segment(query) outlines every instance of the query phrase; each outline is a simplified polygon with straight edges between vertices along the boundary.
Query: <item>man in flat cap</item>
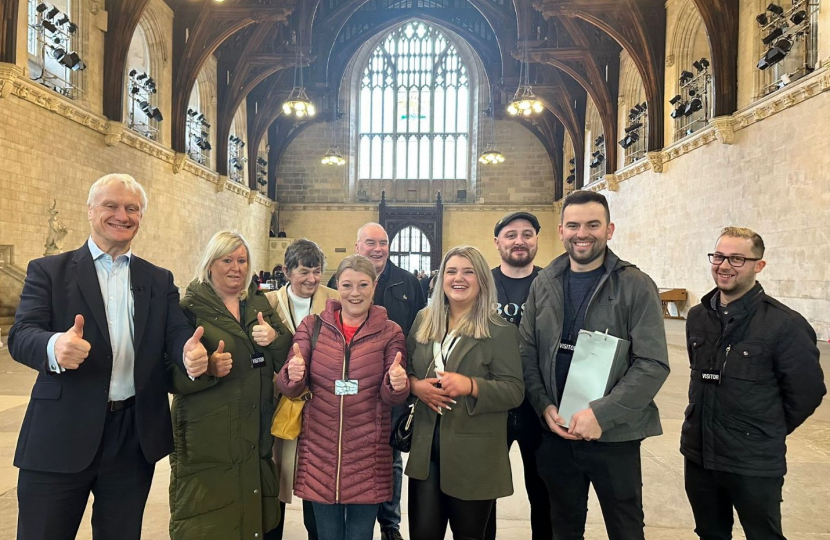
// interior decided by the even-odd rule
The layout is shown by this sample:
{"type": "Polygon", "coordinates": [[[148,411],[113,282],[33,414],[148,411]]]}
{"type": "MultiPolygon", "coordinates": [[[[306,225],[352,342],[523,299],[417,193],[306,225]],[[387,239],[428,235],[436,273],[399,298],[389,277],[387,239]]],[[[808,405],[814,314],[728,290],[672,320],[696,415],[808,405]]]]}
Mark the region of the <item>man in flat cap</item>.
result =
{"type": "MultiPolygon", "coordinates": [[[[519,211],[508,214],[496,223],[494,230],[494,244],[501,257],[500,265],[492,269],[498,297],[497,311],[506,321],[519,326],[531,284],[541,268],[533,264],[537,251],[538,234],[540,230],[538,219],[532,213],[519,211]]],[[[550,509],[547,489],[537,470],[535,453],[541,442],[542,429],[539,418],[526,398],[519,407],[509,411],[507,436],[509,448],[514,441],[518,442],[523,463],[526,490],[529,498],[532,540],[550,540],[552,536],[550,520],[550,509]]],[[[485,537],[486,540],[496,540],[496,511],[491,512],[485,537]]]]}

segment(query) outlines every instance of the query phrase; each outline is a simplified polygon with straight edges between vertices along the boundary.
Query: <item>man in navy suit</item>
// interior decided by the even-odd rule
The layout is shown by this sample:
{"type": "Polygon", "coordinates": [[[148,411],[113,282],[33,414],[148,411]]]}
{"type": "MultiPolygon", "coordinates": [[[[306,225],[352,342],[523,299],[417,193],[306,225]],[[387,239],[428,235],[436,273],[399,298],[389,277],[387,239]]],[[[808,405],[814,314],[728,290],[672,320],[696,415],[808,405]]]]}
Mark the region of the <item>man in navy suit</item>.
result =
{"type": "Polygon", "coordinates": [[[70,540],[75,538],[90,492],[94,495],[92,526],[94,540],[138,540],[155,463],[173,450],[172,430],[165,380],[165,353],[193,378],[205,373],[209,357],[199,341],[204,329],[193,330],[179,307],[179,295],[170,272],[132,255],[130,247],[148,205],[144,189],[129,175],[113,174],[102,177],[91,186],[87,204],[92,233],[86,244],[74,251],[30,262],[15,322],[9,334],[9,350],[15,360],[39,371],[20,433],[13,464],[20,468],[18,482],[18,540],[70,540]]]}

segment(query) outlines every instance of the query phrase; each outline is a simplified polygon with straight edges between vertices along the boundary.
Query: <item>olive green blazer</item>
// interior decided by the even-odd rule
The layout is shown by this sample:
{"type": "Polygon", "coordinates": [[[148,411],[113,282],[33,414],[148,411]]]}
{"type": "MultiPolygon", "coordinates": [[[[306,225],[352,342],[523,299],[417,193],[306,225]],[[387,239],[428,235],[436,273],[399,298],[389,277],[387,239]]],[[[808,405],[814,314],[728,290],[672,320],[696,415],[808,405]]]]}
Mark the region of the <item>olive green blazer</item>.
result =
{"type": "MultiPolygon", "coordinates": [[[[458,397],[451,410],[444,410],[440,425],[440,488],[443,493],[462,500],[485,500],[508,496],[513,493],[512,474],[508,455],[507,436],[507,412],[523,403],[524,389],[518,331],[514,325],[499,321],[490,322],[490,338],[478,340],[466,337],[460,337],[446,362],[445,371],[451,371],[475,378],[478,388],[478,399],[471,396],[458,397]]],[[[412,446],[405,473],[412,479],[426,480],[428,476],[433,434],[438,415],[425,404],[418,402],[415,411],[412,446]]],[[[408,339],[408,373],[420,379],[435,376],[434,371],[426,372],[433,359],[433,343],[423,344],[416,342],[414,336],[424,314],[425,310],[418,315],[408,339]]]]}

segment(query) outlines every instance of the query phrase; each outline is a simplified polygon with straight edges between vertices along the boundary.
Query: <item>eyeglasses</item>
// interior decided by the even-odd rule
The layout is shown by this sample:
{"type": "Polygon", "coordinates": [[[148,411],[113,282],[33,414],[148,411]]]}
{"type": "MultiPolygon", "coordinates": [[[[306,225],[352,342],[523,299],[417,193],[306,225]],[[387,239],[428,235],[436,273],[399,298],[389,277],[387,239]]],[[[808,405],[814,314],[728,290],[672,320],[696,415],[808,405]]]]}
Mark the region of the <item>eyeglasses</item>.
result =
{"type": "Polygon", "coordinates": [[[736,255],[728,256],[718,253],[709,253],[708,258],[711,264],[718,265],[722,264],[724,260],[728,260],[730,265],[734,268],[742,267],[748,261],[756,261],[763,260],[760,258],[753,258],[736,255]]]}

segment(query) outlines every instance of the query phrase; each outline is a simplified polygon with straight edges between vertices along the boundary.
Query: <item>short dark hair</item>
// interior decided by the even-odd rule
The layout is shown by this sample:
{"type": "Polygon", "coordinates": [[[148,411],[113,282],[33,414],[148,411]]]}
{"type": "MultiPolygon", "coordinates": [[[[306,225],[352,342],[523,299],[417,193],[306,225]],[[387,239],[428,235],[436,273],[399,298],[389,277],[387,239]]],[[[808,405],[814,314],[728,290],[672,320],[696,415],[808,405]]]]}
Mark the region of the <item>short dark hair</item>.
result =
{"type": "Polygon", "coordinates": [[[605,210],[607,223],[611,223],[609,206],[605,196],[599,193],[588,190],[577,190],[570,193],[564,200],[559,221],[564,221],[564,213],[566,208],[571,205],[581,205],[593,202],[601,204],[605,210]]]}
{"type": "Polygon", "coordinates": [[[286,275],[295,269],[302,265],[308,268],[314,268],[318,266],[323,270],[325,266],[325,257],[321,249],[315,242],[302,238],[296,240],[288,246],[285,253],[284,264],[284,270],[286,275]]]}

